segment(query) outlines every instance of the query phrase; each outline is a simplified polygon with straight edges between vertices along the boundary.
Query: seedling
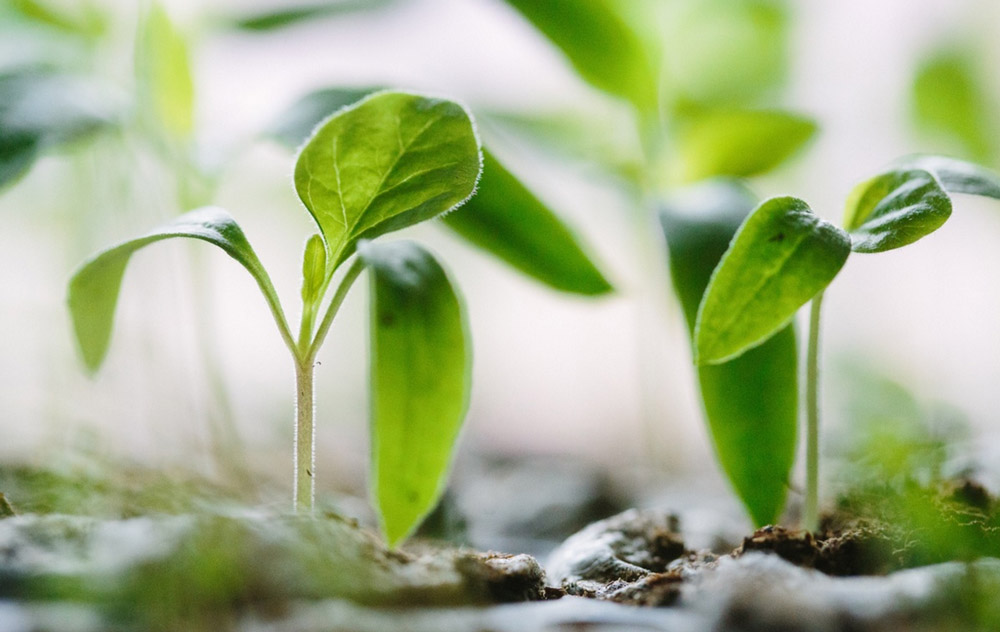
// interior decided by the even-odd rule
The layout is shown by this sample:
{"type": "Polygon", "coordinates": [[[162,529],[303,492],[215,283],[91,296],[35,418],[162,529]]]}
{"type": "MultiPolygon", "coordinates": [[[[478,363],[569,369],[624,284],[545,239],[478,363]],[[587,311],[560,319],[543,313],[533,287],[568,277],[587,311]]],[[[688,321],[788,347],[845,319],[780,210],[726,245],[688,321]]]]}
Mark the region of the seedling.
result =
{"type": "Polygon", "coordinates": [[[303,265],[301,318],[297,337],[292,333],[271,280],[238,224],[226,211],[212,206],[195,210],[158,229],[104,251],[85,263],[70,280],[68,302],[85,367],[95,373],[108,351],[115,308],[124,271],[132,254],[146,245],[174,237],[192,238],[215,244],[240,263],[256,281],[294,362],[296,385],[294,508],[301,512],[311,512],[315,495],[314,363],[330,327],[351,286],[366,267],[371,271],[371,489],[387,541],[394,546],[411,532],[439,498],[468,402],[470,349],[463,306],[443,268],[429,252],[411,241],[380,243],[369,241],[383,234],[438,216],[460,206],[473,194],[481,168],[480,144],[468,111],[451,101],[397,92],[379,92],[341,110],[319,125],[299,152],[293,178],[298,195],[320,229],[306,241],[303,265]]]}
{"type": "MultiPolygon", "coordinates": [[[[942,157],[922,156],[901,159],[892,169],[858,185],[848,198],[842,229],[817,217],[803,200],[792,197],[777,197],[764,201],[745,219],[712,275],[700,305],[695,328],[696,364],[715,365],[736,358],[768,341],[791,322],[799,308],[811,300],[805,386],[806,422],[806,489],[803,521],[806,529],[813,531],[818,528],[819,337],[821,308],[824,291],[840,271],[851,252],[868,253],[882,252],[908,245],[939,228],[952,213],[951,193],[966,193],[1000,199],[1000,176],[974,164],[942,157]]],[[[771,438],[765,434],[758,438],[765,443],[771,438]]]]}

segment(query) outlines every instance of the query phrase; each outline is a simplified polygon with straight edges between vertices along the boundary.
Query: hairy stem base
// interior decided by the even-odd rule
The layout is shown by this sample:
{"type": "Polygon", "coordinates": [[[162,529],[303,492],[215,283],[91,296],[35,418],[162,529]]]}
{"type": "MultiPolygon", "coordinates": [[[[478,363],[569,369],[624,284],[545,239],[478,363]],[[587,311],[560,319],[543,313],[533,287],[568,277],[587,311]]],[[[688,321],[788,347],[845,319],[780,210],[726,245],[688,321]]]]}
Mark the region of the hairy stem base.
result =
{"type": "Polygon", "coordinates": [[[313,398],[314,384],[314,367],[311,360],[304,363],[296,362],[296,426],[294,442],[295,446],[294,489],[294,510],[301,513],[312,513],[315,494],[315,449],[314,402],[313,398]]]}

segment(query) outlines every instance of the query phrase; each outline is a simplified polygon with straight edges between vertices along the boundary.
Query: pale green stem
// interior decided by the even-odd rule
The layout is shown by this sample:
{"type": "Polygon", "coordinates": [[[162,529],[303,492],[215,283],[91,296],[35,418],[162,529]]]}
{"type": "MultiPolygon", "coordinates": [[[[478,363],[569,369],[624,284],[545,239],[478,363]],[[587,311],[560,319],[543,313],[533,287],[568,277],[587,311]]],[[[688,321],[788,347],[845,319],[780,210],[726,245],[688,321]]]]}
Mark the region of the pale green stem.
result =
{"type": "MultiPolygon", "coordinates": [[[[299,344],[291,346],[295,359],[296,381],[296,426],[294,444],[295,458],[293,487],[294,491],[293,503],[295,511],[301,513],[312,513],[315,496],[314,362],[316,354],[350,288],[365,266],[360,260],[355,260],[345,274],[311,343],[309,341],[316,306],[305,306],[299,344]],[[313,311],[313,315],[308,315],[309,310],[313,311]]],[[[291,339],[287,335],[286,342],[291,339]]]]}
{"type": "Polygon", "coordinates": [[[312,513],[315,495],[315,436],[314,413],[314,367],[311,361],[304,362],[296,361],[296,426],[294,442],[295,458],[293,503],[295,511],[301,513],[312,513]]]}
{"type": "Polygon", "coordinates": [[[301,351],[303,360],[311,363],[314,359],[318,350],[322,346],[333,320],[353,283],[364,269],[364,263],[359,259],[355,259],[343,277],[318,328],[311,344],[307,349],[303,347],[301,351]]]}
{"type": "Polygon", "coordinates": [[[809,335],[807,353],[805,396],[806,408],[806,487],[803,517],[803,528],[814,533],[819,527],[818,493],[819,455],[819,340],[820,315],[823,296],[821,291],[812,300],[810,312],[809,335]]]}

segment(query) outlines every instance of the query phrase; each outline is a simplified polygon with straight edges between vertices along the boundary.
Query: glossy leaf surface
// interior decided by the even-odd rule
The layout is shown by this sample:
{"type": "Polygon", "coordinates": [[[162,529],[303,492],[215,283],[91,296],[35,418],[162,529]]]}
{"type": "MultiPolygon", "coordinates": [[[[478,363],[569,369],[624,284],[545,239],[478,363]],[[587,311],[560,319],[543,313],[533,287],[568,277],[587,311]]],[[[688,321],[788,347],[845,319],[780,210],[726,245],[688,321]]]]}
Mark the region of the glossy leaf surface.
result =
{"type": "MultiPolygon", "coordinates": [[[[766,342],[725,363],[698,367],[698,379],[706,419],[716,456],[756,526],[777,523],[784,506],[796,449],[798,398],[797,349],[794,325],[789,324],[766,342]]],[[[712,182],[665,201],[660,216],[669,247],[671,276],[693,339],[698,306],[713,271],[740,225],[754,206],[754,199],[744,187],[732,182],[712,182]]]]}
{"type": "Polygon", "coordinates": [[[474,192],[481,166],[479,143],[469,114],[462,106],[450,101],[397,92],[381,92],[339,112],[319,127],[300,152],[295,169],[295,185],[300,198],[319,225],[329,251],[329,273],[352,253],[359,239],[370,238],[420,222],[448,211],[463,203],[474,192]]]}
{"type": "Polygon", "coordinates": [[[138,36],[136,52],[136,64],[141,97],[157,122],[170,136],[183,138],[190,135],[194,127],[194,83],[192,78],[190,56],[186,39],[171,21],[169,16],[160,4],[154,3],[145,18],[138,36]]]}
{"type": "Polygon", "coordinates": [[[679,180],[689,182],[713,176],[729,176],[746,177],[763,173],[779,165],[804,145],[814,134],[817,128],[814,122],[806,118],[783,112],[758,110],[735,110],[725,109],[699,113],[681,127],[678,140],[680,159],[679,180]]]}
{"type": "Polygon", "coordinates": [[[657,103],[658,78],[641,40],[607,0],[506,0],[515,8],[564,53],[578,73],[587,81],[596,87],[611,94],[628,99],[641,111],[653,111],[657,103]]]}
{"type": "Polygon", "coordinates": [[[778,197],[767,200],[755,209],[740,228],[713,274],[700,306],[695,331],[696,363],[701,364],[716,364],[733,358],[768,339],[788,323],[800,307],[811,299],[831,282],[846,261],[851,249],[851,241],[846,233],[815,215],[804,201],[790,197],[778,197]]]}
{"type": "Polygon", "coordinates": [[[111,125],[115,121],[117,107],[107,95],[104,87],[80,78],[57,74],[38,68],[21,68],[0,73],[0,188],[15,181],[27,171],[41,152],[53,147],[85,138],[111,125]]]}
{"type": "Polygon", "coordinates": [[[877,176],[858,185],[848,198],[843,225],[850,234],[853,251],[867,253],[887,251],[912,243],[940,227],[951,214],[951,200],[938,181],[930,172],[920,169],[898,169],[877,176]]]}
{"type": "Polygon", "coordinates": [[[443,489],[469,400],[471,347],[465,323],[464,308],[444,270],[429,253],[411,241],[378,244],[364,241],[357,250],[371,273],[371,485],[385,535],[391,547],[403,540],[436,505],[443,489]]]}
{"type": "Polygon", "coordinates": [[[125,269],[133,253],[149,244],[175,237],[193,238],[211,243],[221,248],[247,269],[257,282],[276,315],[281,313],[278,298],[267,274],[239,226],[227,212],[217,207],[207,207],[186,213],[170,223],[136,239],[129,240],[100,253],[86,262],[75,273],[69,283],[68,303],[78,344],[86,367],[93,373],[99,368],[108,350],[116,306],[125,269]]]}
{"type": "Polygon", "coordinates": [[[1000,199],[1000,174],[994,171],[973,163],[949,157],[928,155],[915,155],[905,157],[899,161],[898,166],[905,169],[922,169],[934,174],[945,190],[950,193],[960,193],[1000,199]]]}
{"type": "Polygon", "coordinates": [[[976,160],[988,161],[995,156],[996,144],[996,130],[991,116],[996,110],[979,80],[980,73],[973,55],[959,50],[947,50],[939,52],[923,62],[914,79],[912,96],[914,117],[918,126],[929,133],[947,137],[958,145],[966,156],[976,160]]]}
{"type": "Polygon", "coordinates": [[[613,288],[588,256],[576,237],[561,220],[529,191],[488,152],[484,152],[483,174],[477,194],[461,208],[445,216],[444,222],[468,241],[494,254],[514,267],[534,278],[556,289],[586,295],[604,294],[613,288]]]}

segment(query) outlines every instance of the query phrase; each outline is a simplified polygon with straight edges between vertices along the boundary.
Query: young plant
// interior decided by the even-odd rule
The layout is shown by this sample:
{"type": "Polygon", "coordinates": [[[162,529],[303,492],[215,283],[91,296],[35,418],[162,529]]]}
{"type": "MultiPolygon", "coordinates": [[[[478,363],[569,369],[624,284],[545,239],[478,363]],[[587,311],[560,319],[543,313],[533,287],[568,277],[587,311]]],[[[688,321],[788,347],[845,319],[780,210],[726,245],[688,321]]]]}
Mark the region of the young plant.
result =
{"type": "Polygon", "coordinates": [[[320,229],[306,241],[303,265],[301,320],[294,336],[268,274],[235,220],[226,211],[215,207],[199,208],[152,232],[104,251],[85,263],[70,280],[68,300],[76,336],[86,368],[96,372],[107,353],[116,304],[124,271],[132,253],[149,244],[175,237],[195,238],[218,246],[250,272],[264,296],[282,338],[293,358],[296,386],[294,508],[300,512],[311,512],[315,497],[314,410],[314,368],[316,356],[350,287],[366,267],[371,273],[371,487],[385,536],[391,546],[405,538],[438,500],[468,403],[470,347],[463,306],[444,270],[430,253],[409,240],[383,244],[370,241],[378,236],[443,214],[463,204],[474,192],[481,168],[480,146],[471,117],[461,105],[445,100],[397,92],[380,92],[342,109],[317,127],[298,154],[293,181],[300,198],[320,229]]]}
{"type": "MultiPolygon", "coordinates": [[[[804,527],[812,532],[818,528],[819,406],[818,400],[820,312],[824,291],[845,264],[850,252],[869,253],[881,252],[905,246],[936,230],[947,220],[953,207],[949,193],[966,193],[1000,199],[1000,176],[971,163],[933,155],[902,158],[892,169],[858,185],[848,197],[842,229],[817,217],[803,200],[792,197],[777,197],[764,201],[745,220],[712,274],[698,310],[695,328],[696,363],[702,367],[720,364],[741,357],[769,341],[790,324],[799,308],[811,300],[805,386],[806,419],[806,490],[803,517],[804,527]]],[[[766,444],[773,438],[763,431],[756,439],[766,444]]]]}

